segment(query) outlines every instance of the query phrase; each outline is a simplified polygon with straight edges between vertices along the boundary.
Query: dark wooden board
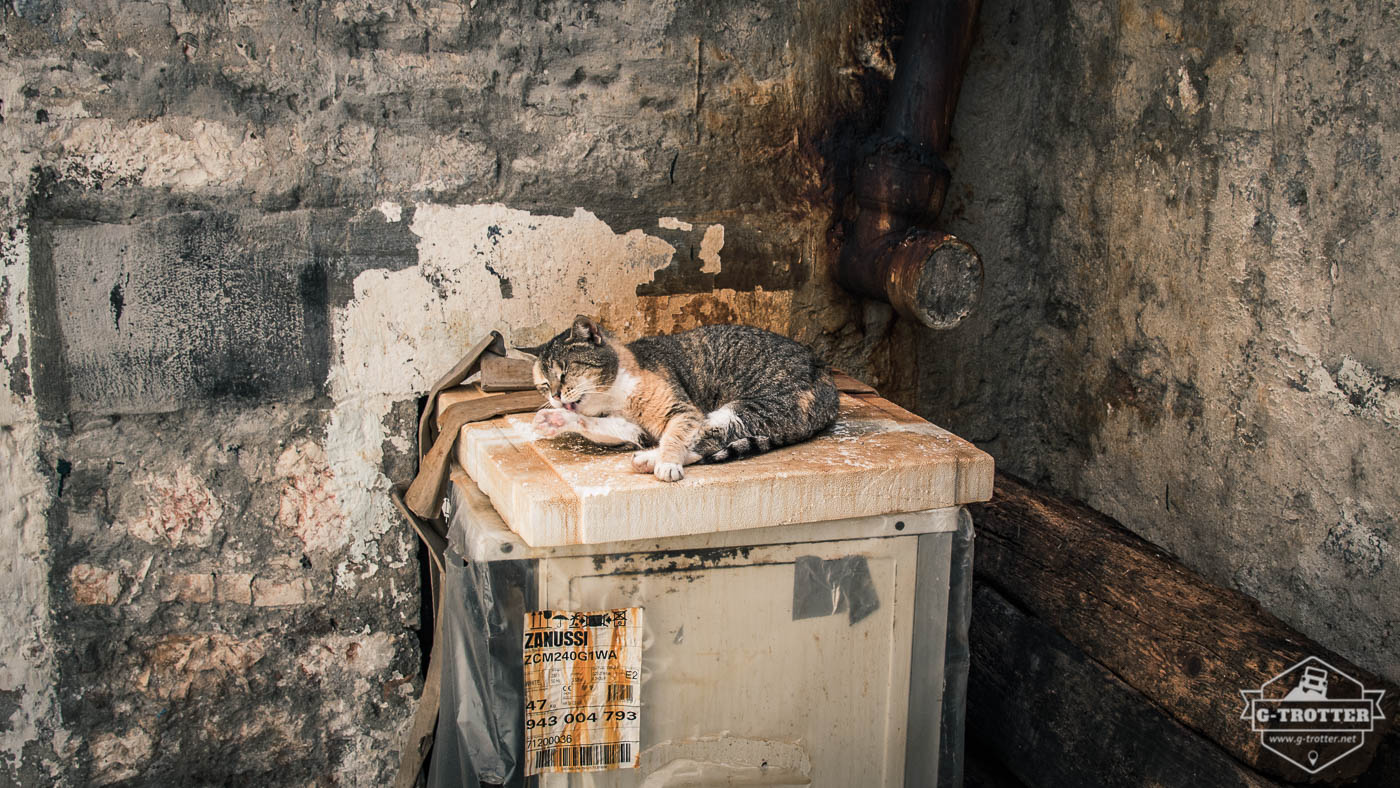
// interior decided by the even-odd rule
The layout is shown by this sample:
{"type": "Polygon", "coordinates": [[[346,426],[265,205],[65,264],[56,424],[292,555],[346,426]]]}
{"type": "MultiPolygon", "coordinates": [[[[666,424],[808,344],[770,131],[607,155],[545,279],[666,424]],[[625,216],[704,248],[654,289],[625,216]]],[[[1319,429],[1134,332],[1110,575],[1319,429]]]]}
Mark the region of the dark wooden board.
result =
{"type": "Polygon", "coordinates": [[[1397,710],[1397,691],[1376,676],[1296,632],[1242,593],[1212,584],[1170,556],[1093,509],[1039,492],[1004,474],[997,474],[993,501],[971,506],[978,531],[976,574],[1021,608],[1044,620],[1084,652],[1187,727],[1200,732],[1228,753],[1261,773],[1292,781],[1338,784],[1362,774],[1371,765],[1377,746],[1392,726],[1397,710]],[[1242,689],[1256,688],[1308,656],[1318,656],[1373,689],[1387,689],[1381,705],[1387,718],[1378,720],[1364,747],[1311,778],[1262,746],[1258,735],[1240,718],[1242,689]]]}
{"type": "Polygon", "coordinates": [[[1137,788],[1142,785],[1169,788],[1203,788],[1207,786],[1261,787],[1279,785],[1235,761],[1209,740],[1180,724],[1048,626],[1015,606],[987,585],[978,584],[974,590],[967,720],[968,747],[990,755],[1026,785],[1035,788],[1137,788]]]}

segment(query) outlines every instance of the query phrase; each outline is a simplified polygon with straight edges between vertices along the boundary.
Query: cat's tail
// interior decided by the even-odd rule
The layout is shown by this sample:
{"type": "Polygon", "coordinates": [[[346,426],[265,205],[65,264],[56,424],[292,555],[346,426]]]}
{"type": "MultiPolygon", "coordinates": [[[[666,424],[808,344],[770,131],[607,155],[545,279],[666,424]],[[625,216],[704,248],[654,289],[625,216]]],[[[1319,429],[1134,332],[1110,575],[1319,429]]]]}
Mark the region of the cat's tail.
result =
{"type": "Polygon", "coordinates": [[[747,436],[735,439],[707,454],[702,454],[702,462],[709,463],[720,463],[747,456],[766,452],[778,447],[782,444],[767,436],[747,436]]]}

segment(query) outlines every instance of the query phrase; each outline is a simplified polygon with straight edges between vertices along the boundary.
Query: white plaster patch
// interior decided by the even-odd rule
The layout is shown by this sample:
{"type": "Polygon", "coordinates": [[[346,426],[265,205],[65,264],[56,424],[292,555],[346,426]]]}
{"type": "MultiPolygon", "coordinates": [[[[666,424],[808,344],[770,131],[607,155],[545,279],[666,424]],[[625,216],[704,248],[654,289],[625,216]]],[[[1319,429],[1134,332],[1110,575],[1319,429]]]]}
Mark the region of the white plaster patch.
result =
{"type": "Polygon", "coordinates": [[[393,223],[397,223],[401,221],[402,217],[402,209],[400,205],[392,201],[385,201],[375,206],[375,210],[382,214],[386,221],[393,223]]]}
{"type": "Polygon", "coordinates": [[[721,259],[719,253],[724,244],[724,227],[720,224],[714,224],[707,228],[701,242],[701,248],[698,255],[703,263],[701,271],[705,273],[719,273],[721,269],[721,259]]]}
{"type": "MultiPolygon", "coordinates": [[[[25,745],[40,740],[43,731],[54,731],[56,739],[62,736],[53,695],[54,676],[49,589],[46,510],[50,502],[47,482],[38,470],[39,431],[31,398],[10,388],[10,375],[0,374],[0,435],[0,517],[0,554],[9,557],[0,564],[0,619],[13,624],[0,629],[0,691],[16,698],[16,707],[0,728],[0,762],[12,769],[19,764],[25,745]]],[[[14,361],[28,368],[21,349],[29,346],[28,306],[28,235],[21,226],[0,235],[0,331],[0,356],[7,365],[14,361]]]]}
{"type": "Polygon", "coordinates": [[[1188,71],[1185,66],[1179,68],[1178,79],[1178,95],[1183,107],[1188,115],[1195,115],[1201,108],[1201,102],[1192,82],[1188,71]]]}
{"type": "MultiPolygon", "coordinates": [[[[28,269],[29,249],[27,231],[20,227],[0,236],[0,366],[8,368],[14,365],[27,369],[29,363],[24,349],[30,346],[28,324],[29,305],[28,298],[29,273],[28,269]]],[[[27,397],[10,389],[10,375],[0,375],[0,382],[5,383],[0,389],[0,425],[34,420],[36,416],[27,397]]]]}
{"type": "MultiPolygon", "coordinates": [[[[350,563],[363,566],[375,552],[371,548],[388,529],[401,526],[386,493],[391,482],[381,473],[384,421],[394,402],[418,396],[490,329],[499,329],[514,343],[527,345],[549,338],[578,313],[597,314],[604,304],[636,307],[635,288],[672,260],[674,247],[637,229],[621,235],[581,207],[568,217],[536,215],[498,205],[451,206],[417,203],[410,228],[419,238],[419,265],[400,271],[372,269],[356,277],[352,302],[334,314],[337,357],[327,381],[334,404],[324,445],[331,472],[330,488],[347,524],[350,563]]],[[[350,572],[337,572],[337,584],[354,583],[350,572]]]]}
{"type": "Polygon", "coordinates": [[[689,231],[693,230],[693,224],[680,220],[675,217],[662,217],[658,219],[658,226],[662,229],[689,231]]]}

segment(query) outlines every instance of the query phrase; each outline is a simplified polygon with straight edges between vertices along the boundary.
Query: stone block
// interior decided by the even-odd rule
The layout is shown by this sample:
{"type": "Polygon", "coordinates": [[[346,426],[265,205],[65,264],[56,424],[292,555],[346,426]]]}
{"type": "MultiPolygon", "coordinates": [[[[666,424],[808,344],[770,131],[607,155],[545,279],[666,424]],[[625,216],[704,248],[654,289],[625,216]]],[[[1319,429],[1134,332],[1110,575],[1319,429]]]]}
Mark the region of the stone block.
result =
{"type": "Polygon", "coordinates": [[[309,595],[310,582],[303,578],[299,578],[288,581],[281,581],[264,578],[255,578],[252,583],[252,604],[257,607],[281,607],[305,604],[309,595]]]}
{"type": "Polygon", "coordinates": [[[214,601],[214,575],[207,573],[181,573],[170,576],[162,585],[162,601],[166,602],[175,601],[194,603],[208,603],[214,601]]]}
{"type": "Polygon", "coordinates": [[[70,570],[69,575],[71,593],[76,604],[88,606],[95,605],[109,605],[116,602],[121,590],[120,574],[116,571],[87,564],[77,564],[70,570]]]}
{"type": "Polygon", "coordinates": [[[328,311],[334,298],[347,297],[355,274],[369,266],[396,268],[416,262],[416,238],[407,230],[408,219],[392,224],[378,211],[325,210],[278,213],[194,211],[130,223],[48,222],[37,225],[30,263],[34,268],[36,388],[41,409],[54,416],[70,411],[122,414],[172,411],[196,402],[227,398],[262,399],[312,395],[324,382],[331,353],[328,311]]]}
{"type": "Polygon", "coordinates": [[[220,602],[247,605],[252,605],[252,593],[253,575],[246,573],[232,573],[228,574],[220,574],[215,577],[216,598],[220,602]]]}

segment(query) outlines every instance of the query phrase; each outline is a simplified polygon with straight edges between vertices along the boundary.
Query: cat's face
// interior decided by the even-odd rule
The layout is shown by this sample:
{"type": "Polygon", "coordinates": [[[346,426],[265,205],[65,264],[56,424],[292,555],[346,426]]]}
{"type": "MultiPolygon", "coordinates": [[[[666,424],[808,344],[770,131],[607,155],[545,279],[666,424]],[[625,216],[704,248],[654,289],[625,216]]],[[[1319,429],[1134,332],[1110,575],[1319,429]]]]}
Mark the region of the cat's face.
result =
{"type": "Polygon", "coordinates": [[[538,347],[517,349],[535,357],[533,372],[535,385],[548,398],[550,407],[564,408],[592,416],[603,415],[614,405],[610,391],[618,372],[618,356],[611,341],[596,322],[580,314],[571,327],[538,347]]]}

